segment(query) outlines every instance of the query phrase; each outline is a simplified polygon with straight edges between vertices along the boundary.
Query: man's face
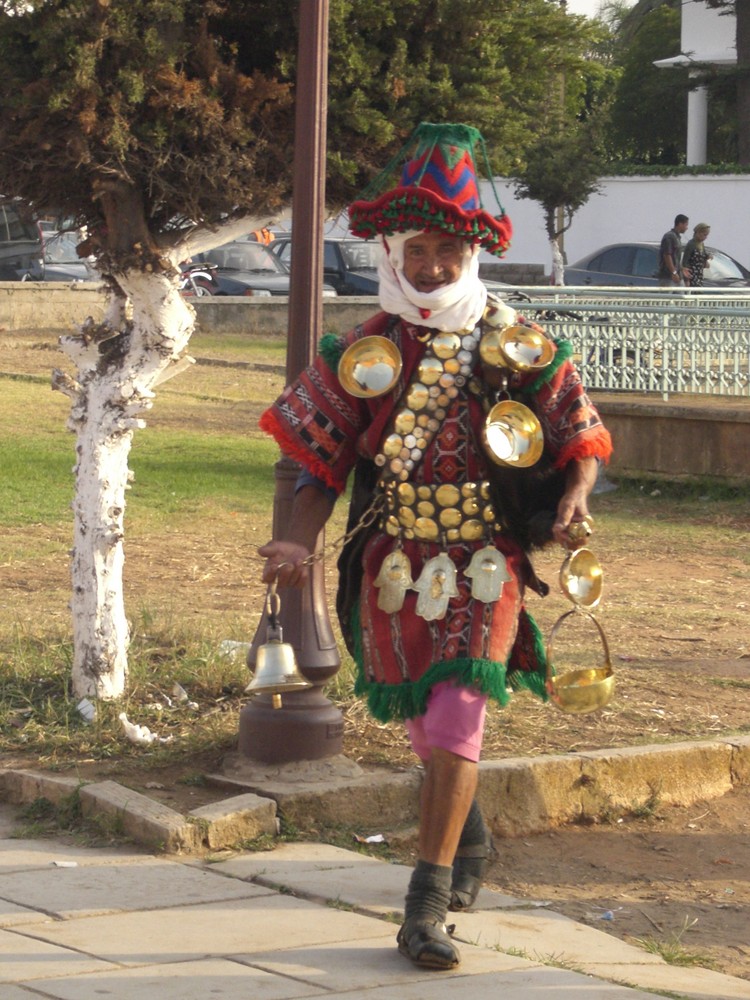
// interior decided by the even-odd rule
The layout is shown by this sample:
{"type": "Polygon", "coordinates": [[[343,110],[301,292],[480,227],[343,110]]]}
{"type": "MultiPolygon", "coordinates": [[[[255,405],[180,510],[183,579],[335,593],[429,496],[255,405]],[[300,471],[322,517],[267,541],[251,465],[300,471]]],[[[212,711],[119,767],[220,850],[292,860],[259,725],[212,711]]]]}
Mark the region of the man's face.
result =
{"type": "Polygon", "coordinates": [[[688,230],[689,220],[684,220],[686,221],[678,223],[676,228],[678,233],[684,233],[688,230]]]}
{"type": "Polygon", "coordinates": [[[404,245],[404,275],[411,285],[421,293],[428,293],[459,280],[464,244],[461,238],[438,232],[427,232],[411,238],[404,245]]]}

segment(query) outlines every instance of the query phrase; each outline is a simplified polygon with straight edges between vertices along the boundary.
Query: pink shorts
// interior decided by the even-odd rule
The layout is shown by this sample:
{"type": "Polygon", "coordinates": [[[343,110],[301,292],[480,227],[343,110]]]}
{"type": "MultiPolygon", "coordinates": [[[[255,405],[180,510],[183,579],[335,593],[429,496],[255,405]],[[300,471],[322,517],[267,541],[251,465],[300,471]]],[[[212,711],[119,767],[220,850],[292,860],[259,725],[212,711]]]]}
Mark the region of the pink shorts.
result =
{"type": "Polygon", "coordinates": [[[481,753],[487,696],[474,688],[458,685],[451,681],[444,681],[435,685],[429,693],[426,714],[404,721],[414,752],[424,761],[428,761],[432,748],[443,749],[477,763],[481,753]]]}

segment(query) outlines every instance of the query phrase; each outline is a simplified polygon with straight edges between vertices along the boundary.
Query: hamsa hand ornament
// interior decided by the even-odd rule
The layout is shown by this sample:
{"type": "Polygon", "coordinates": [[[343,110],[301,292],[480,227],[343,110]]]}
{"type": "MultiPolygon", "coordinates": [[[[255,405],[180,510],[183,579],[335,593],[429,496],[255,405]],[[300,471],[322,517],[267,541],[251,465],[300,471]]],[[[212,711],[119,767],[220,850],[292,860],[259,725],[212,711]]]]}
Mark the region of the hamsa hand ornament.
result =
{"type": "Polygon", "coordinates": [[[470,563],[465,572],[466,576],[472,580],[471,594],[475,599],[485,603],[491,603],[498,600],[501,596],[503,583],[511,580],[504,555],[492,546],[487,546],[474,553],[470,563]]]}
{"type": "Polygon", "coordinates": [[[458,591],[456,583],[457,570],[447,553],[443,552],[426,562],[418,579],[413,585],[413,589],[419,593],[415,612],[426,621],[431,621],[441,619],[445,616],[450,598],[458,596],[458,591]]]}
{"type": "Polygon", "coordinates": [[[413,582],[410,561],[402,549],[396,549],[384,559],[374,583],[379,590],[377,605],[380,610],[390,614],[400,611],[403,606],[406,590],[412,587],[413,582]]]}

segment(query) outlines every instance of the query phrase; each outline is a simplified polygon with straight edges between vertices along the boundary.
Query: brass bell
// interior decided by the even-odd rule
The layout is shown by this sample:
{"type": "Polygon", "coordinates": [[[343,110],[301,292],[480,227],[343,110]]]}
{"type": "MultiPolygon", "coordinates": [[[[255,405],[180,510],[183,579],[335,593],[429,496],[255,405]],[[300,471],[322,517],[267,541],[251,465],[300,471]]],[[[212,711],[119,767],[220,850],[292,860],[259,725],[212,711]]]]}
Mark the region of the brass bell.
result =
{"type": "Polygon", "coordinates": [[[278,620],[280,609],[280,599],[276,590],[276,580],[270,586],[266,601],[267,623],[266,643],[257,648],[255,672],[252,680],[245,689],[245,693],[252,695],[271,693],[273,708],[278,709],[282,707],[282,693],[300,691],[311,687],[312,683],[299,672],[292,644],[283,642],[283,632],[278,620]]]}

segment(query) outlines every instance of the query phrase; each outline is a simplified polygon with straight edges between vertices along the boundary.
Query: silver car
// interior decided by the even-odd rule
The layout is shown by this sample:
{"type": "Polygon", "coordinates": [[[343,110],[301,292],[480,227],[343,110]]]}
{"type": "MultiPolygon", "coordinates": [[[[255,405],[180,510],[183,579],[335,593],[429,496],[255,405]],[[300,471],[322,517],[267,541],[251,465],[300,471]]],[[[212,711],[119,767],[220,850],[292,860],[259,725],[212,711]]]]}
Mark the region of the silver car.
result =
{"type": "MultiPolygon", "coordinates": [[[[565,269],[565,284],[572,286],[600,285],[605,286],[659,286],[658,270],[659,242],[634,242],[608,245],[593,252],[565,269]]],[[[707,287],[750,287],[750,272],[732,257],[720,250],[707,246],[706,250],[713,256],[704,271],[703,285],[707,287]]]]}

